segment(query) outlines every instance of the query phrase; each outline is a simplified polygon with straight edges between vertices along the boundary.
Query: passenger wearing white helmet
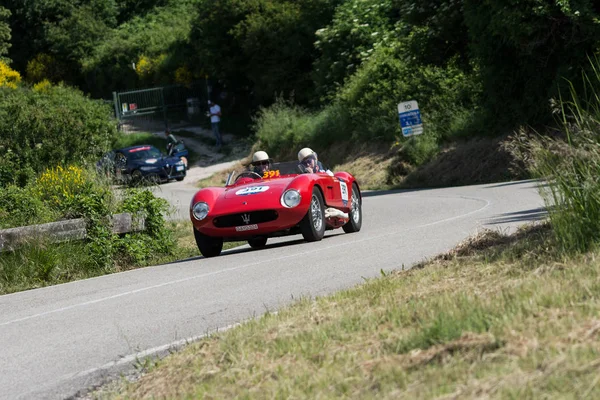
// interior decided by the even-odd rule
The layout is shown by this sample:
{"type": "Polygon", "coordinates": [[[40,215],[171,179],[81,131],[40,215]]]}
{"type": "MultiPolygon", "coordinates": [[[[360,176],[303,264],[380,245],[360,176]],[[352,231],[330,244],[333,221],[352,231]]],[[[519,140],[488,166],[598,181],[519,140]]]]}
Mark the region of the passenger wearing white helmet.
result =
{"type": "Polygon", "coordinates": [[[256,151],[253,155],[251,165],[252,166],[251,170],[257,173],[262,176],[264,172],[269,171],[271,166],[272,160],[265,151],[256,151]]]}
{"type": "Polygon", "coordinates": [[[302,148],[298,153],[298,159],[300,163],[299,168],[306,173],[326,172],[322,164],[318,159],[317,153],[315,153],[312,149],[308,148],[302,148]]]}

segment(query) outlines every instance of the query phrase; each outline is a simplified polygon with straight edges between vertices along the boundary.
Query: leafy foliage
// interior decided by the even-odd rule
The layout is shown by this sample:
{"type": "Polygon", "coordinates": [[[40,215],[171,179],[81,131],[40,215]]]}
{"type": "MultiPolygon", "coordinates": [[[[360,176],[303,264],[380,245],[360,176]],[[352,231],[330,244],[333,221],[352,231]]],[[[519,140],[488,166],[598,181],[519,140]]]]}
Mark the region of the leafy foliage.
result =
{"type": "Polygon", "coordinates": [[[51,222],[59,218],[59,213],[54,211],[37,196],[37,192],[34,188],[30,186],[22,188],[12,184],[0,189],[0,229],[9,228],[19,226],[26,226],[41,223],[51,222]]]}
{"type": "Polygon", "coordinates": [[[21,76],[18,72],[11,69],[7,64],[0,60],[0,87],[3,87],[15,89],[21,80],[21,76]]]}
{"type": "Polygon", "coordinates": [[[64,167],[59,165],[42,173],[37,179],[24,187],[10,185],[0,189],[0,229],[55,221],[60,219],[82,218],[86,220],[87,241],[49,248],[43,243],[36,243],[8,254],[0,253],[0,288],[8,281],[11,287],[21,278],[25,286],[71,280],[73,276],[62,276],[59,271],[68,269],[72,275],[86,277],[114,271],[121,266],[142,265],[153,258],[171,254],[174,250],[175,244],[172,231],[167,228],[164,217],[167,211],[167,201],[155,197],[149,190],[129,190],[117,199],[106,180],[102,180],[92,171],[73,165],[64,167]],[[118,212],[129,212],[145,219],[145,229],[140,232],[127,234],[122,237],[112,232],[110,216],[118,212]],[[74,266],[64,254],[65,250],[77,260],[74,266]],[[20,274],[14,270],[14,264],[27,266],[20,274]]]}
{"type": "Polygon", "coordinates": [[[479,87],[460,68],[450,64],[445,67],[425,66],[415,69],[405,60],[406,44],[399,44],[395,46],[379,46],[348,80],[344,86],[337,94],[332,103],[316,113],[303,111],[296,107],[278,103],[270,111],[262,110],[256,125],[257,136],[266,149],[276,154],[289,146],[318,145],[325,146],[336,141],[350,140],[360,142],[382,141],[387,142],[398,140],[404,143],[403,153],[409,162],[419,164],[426,162],[438,152],[439,142],[469,131],[468,122],[475,107],[471,100],[477,97],[479,87]],[[417,99],[423,114],[423,120],[428,134],[408,141],[402,140],[397,115],[397,99],[417,99]]]}
{"type": "Polygon", "coordinates": [[[600,38],[600,11],[596,2],[589,0],[526,0],[481,1],[465,0],[464,5],[464,18],[469,31],[469,48],[473,58],[480,67],[485,96],[485,110],[489,118],[507,124],[528,122],[533,123],[549,119],[548,99],[556,94],[557,86],[562,83],[561,76],[582,82],[576,74],[580,67],[587,65],[587,57],[597,51],[600,38]]]}
{"type": "Polygon", "coordinates": [[[50,87],[42,91],[35,91],[25,88],[15,90],[5,89],[0,91],[0,186],[10,183],[18,183],[22,185],[49,167],[84,160],[95,161],[99,155],[108,149],[116,133],[116,125],[111,119],[111,107],[83,96],[79,91],[59,85],[50,87]]]}
{"type": "Polygon", "coordinates": [[[8,63],[9,59],[5,57],[11,45],[10,44],[11,34],[10,27],[7,21],[11,14],[9,10],[5,8],[0,6],[0,62],[8,63]]]}
{"type": "Polygon", "coordinates": [[[96,96],[105,96],[112,91],[127,88],[172,83],[177,69],[185,65],[191,56],[187,44],[187,38],[190,32],[192,19],[195,15],[194,0],[174,2],[167,7],[158,7],[131,19],[110,32],[104,40],[96,46],[93,52],[81,60],[87,88],[96,96]],[[148,60],[152,60],[147,69],[137,71],[134,67],[141,69],[148,60]]]}
{"type": "Polygon", "coordinates": [[[196,69],[202,74],[206,73],[222,82],[226,86],[241,91],[252,92],[254,104],[270,103],[279,94],[287,97],[293,94],[299,103],[305,103],[311,96],[311,67],[314,60],[313,44],[315,40],[315,31],[327,23],[330,19],[339,1],[333,0],[303,0],[299,1],[279,0],[255,0],[251,1],[233,0],[216,1],[208,0],[202,4],[190,35],[190,44],[193,50],[196,69]]]}
{"type": "Polygon", "coordinates": [[[5,5],[12,13],[10,24],[12,31],[13,43],[9,55],[13,60],[18,70],[24,71],[28,63],[35,55],[42,53],[52,55],[59,63],[59,68],[53,70],[61,73],[59,77],[47,76],[41,77],[50,79],[55,82],[62,81],[72,84],[78,85],[82,84],[81,65],[82,57],[90,53],[93,48],[101,41],[105,40],[109,30],[115,26],[118,11],[115,0],[8,0],[5,5]]]}
{"type": "Polygon", "coordinates": [[[336,9],[331,23],[326,27],[320,29],[316,32],[317,38],[315,47],[321,54],[314,64],[314,79],[318,92],[324,95],[333,94],[343,86],[345,79],[352,75],[363,62],[368,60],[377,46],[392,40],[390,36],[393,32],[395,11],[391,0],[375,0],[371,1],[359,0],[352,0],[341,3],[336,9]]]}

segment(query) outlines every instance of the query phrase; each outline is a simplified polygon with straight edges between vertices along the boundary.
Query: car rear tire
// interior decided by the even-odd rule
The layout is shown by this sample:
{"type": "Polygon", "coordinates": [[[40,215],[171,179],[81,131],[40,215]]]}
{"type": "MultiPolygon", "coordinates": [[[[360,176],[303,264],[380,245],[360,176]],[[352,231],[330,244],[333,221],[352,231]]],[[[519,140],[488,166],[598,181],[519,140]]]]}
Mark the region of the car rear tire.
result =
{"type": "Polygon", "coordinates": [[[176,178],[176,181],[183,181],[184,179],[184,177],[180,177],[176,178]]]}
{"type": "Polygon", "coordinates": [[[248,242],[251,247],[255,249],[261,249],[265,247],[267,242],[267,238],[265,237],[258,237],[250,239],[249,238],[248,242]]]}
{"type": "Polygon", "coordinates": [[[223,246],[223,238],[211,237],[203,234],[194,228],[193,227],[195,239],[199,250],[203,256],[207,258],[219,256],[222,250],[223,246]]]}
{"type": "Polygon", "coordinates": [[[351,203],[350,220],[342,227],[345,233],[351,233],[360,231],[362,224],[362,201],[358,187],[355,182],[352,186],[351,203]]]}
{"type": "Polygon", "coordinates": [[[319,241],[323,238],[325,231],[325,219],[324,210],[325,210],[323,197],[320,191],[317,187],[314,187],[312,193],[311,200],[308,211],[300,223],[301,232],[305,240],[309,242],[319,241]]]}

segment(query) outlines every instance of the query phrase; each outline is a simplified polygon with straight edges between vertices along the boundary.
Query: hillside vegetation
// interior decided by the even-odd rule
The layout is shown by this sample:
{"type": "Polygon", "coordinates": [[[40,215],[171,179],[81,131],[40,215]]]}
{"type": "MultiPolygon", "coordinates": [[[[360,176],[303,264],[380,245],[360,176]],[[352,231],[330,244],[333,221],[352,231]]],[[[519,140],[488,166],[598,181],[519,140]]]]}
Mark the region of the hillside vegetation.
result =
{"type": "Polygon", "coordinates": [[[556,98],[567,77],[578,88],[583,82],[579,72],[598,51],[600,10],[593,0],[512,0],[492,1],[456,0],[158,0],[132,1],[96,0],[14,0],[5,2],[0,13],[0,53],[29,85],[46,79],[54,83],[62,81],[96,97],[110,98],[110,91],[172,83],[188,83],[208,79],[221,97],[226,116],[258,113],[252,129],[263,147],[275,156],[285,156],[302,145],[324,148],[339,141],[401,143],[395,148],[401,161],[418,166],[432,159],[444,144],[466,137],[505,134],[524,124],[539,126],[553,123],[549,99],[556,98]],[[396,104],[409,99],[418,100],[423,114],[426,135],[406,141],[400,134],[396,104]]]}
{"type": "MultiPolygon", "coordinates": [[[[209,82],[223,107],[225,120],[252,115],[253,122],[247,131],[274,158],[293,158],[300,147],[313,146],[328,164],[351,168],[358,163],[372,180],[370,188],[402,182],[417,185],[462,184],[515,177],[501,168],[492,168],[515,154],[501,139],[521,126],[537,127],[544,136],[553,127],[565,134],[572,127],[553,120],[569,103],[561,100],[570,91],[582,94],[569,118],[578,118],[593,98],[594,61],[600,44],[600,10],[593,0],[509,0],[495,1],[451,0],[131,0],[7,0],[0,7],[0,197],[6,199],[0,209],[7,225],[82,215],[80,203],[61,204],[58,210],[35,195],[40,177],[56,168],[89,170],[100,155],[120,141],[110,104],[111,91],[167,84],[209,82]],[[396,107],[398,102],[413,99],[420,103],[426,134],[408,139],[401,136],[396,107]],[[474,137],[468,147],[458,147],[455,142],[474,137]],[[15,205],[16,198],[29,200],[15,205]]],[[[584,181],[594,189],[598,185],[581,177],[592,177],[594,150],[563,151],[559,142],[547,143],[533,135],[521,135],[522,143],[512,148],[548,161],[528,171],[545,176],[566,172],[565,189],[584,181]],[[542,150],[555,147],[573,158],[542,156],[542,150]]],[[[596,192],[581,198],[581,191],[573,191],[573,216],[595,198],[596,192]]],[[[574,243],[564,247],[585,248],[585,237],[598,231],[581,229],[574,243]]],[[[595,124],[578,120],[581,133],[595,130],[595,124]]],[[[563,222],[564,229],[577,226],[563,222]]],[[[562,195],[548,194],[562,201],[562,195]]]]}

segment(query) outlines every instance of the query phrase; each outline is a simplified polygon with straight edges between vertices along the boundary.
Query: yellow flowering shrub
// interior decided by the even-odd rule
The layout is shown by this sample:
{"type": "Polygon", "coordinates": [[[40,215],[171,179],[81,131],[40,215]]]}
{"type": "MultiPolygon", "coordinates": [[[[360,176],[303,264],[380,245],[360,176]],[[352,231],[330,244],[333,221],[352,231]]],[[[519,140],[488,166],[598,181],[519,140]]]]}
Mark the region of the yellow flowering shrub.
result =
{"type": "Polygon", "coordinates": [[[162,64],[166,58],[166,54],[161,54],[154,58],[149,57],[145,55],[141,55],[136,64],[135,69],[138,76],[143,79],[152,77],[159,69],[162,64]]]}
{"type": "Polygon", "coordinates": [[[92,184],[84,170],[76,166],[71,166],[64,168],[58,165],[58,167],[46,170],[36,181],[36,185],[40,198],[48,202],[52,205],[60,208],[71,203],[76,199],[78,195],[87,193],[92,184]]]}
{"type": "Polygon", "coordinates": [[[0,87],[18,88],[16,86],[20,83],[21,79],[20,74],[16,71],[12,70],[5,62],[0,61],[0,87]]]}
{"type": "Polygon", "coordinates": [[[183,66],[178,68],[175,72],[175,79],[176,83],[180,84],[187,85],[191,84],[193,80],[193,75],[191,71],[189,70],[187,66],[183,66]]]}
{"type": "Polygon", "coordinates": [[[54,79],[53,75],[51,71],[56,69],[56,60],[51,56],[47,54],[40,53],[27,63],[26,72],[27,77],[28,81],[33,82],[39,82],[48,79],[54,79]]]}
{"type": "Polygon", "coordinates": [[[147,76],[151,73],[152,67],[151,61],[149,57],[142,55],[138,60],[135,67],[136,72],[138,76],[143,77],[147,76]]]}
{"type": "Polygon", "coordinates": [[[33,90],[37,92],[45,92],[49,90],[52,86],[51,82],[49,80],[45,79],[37,83],[33,86],[33,90]]]}

